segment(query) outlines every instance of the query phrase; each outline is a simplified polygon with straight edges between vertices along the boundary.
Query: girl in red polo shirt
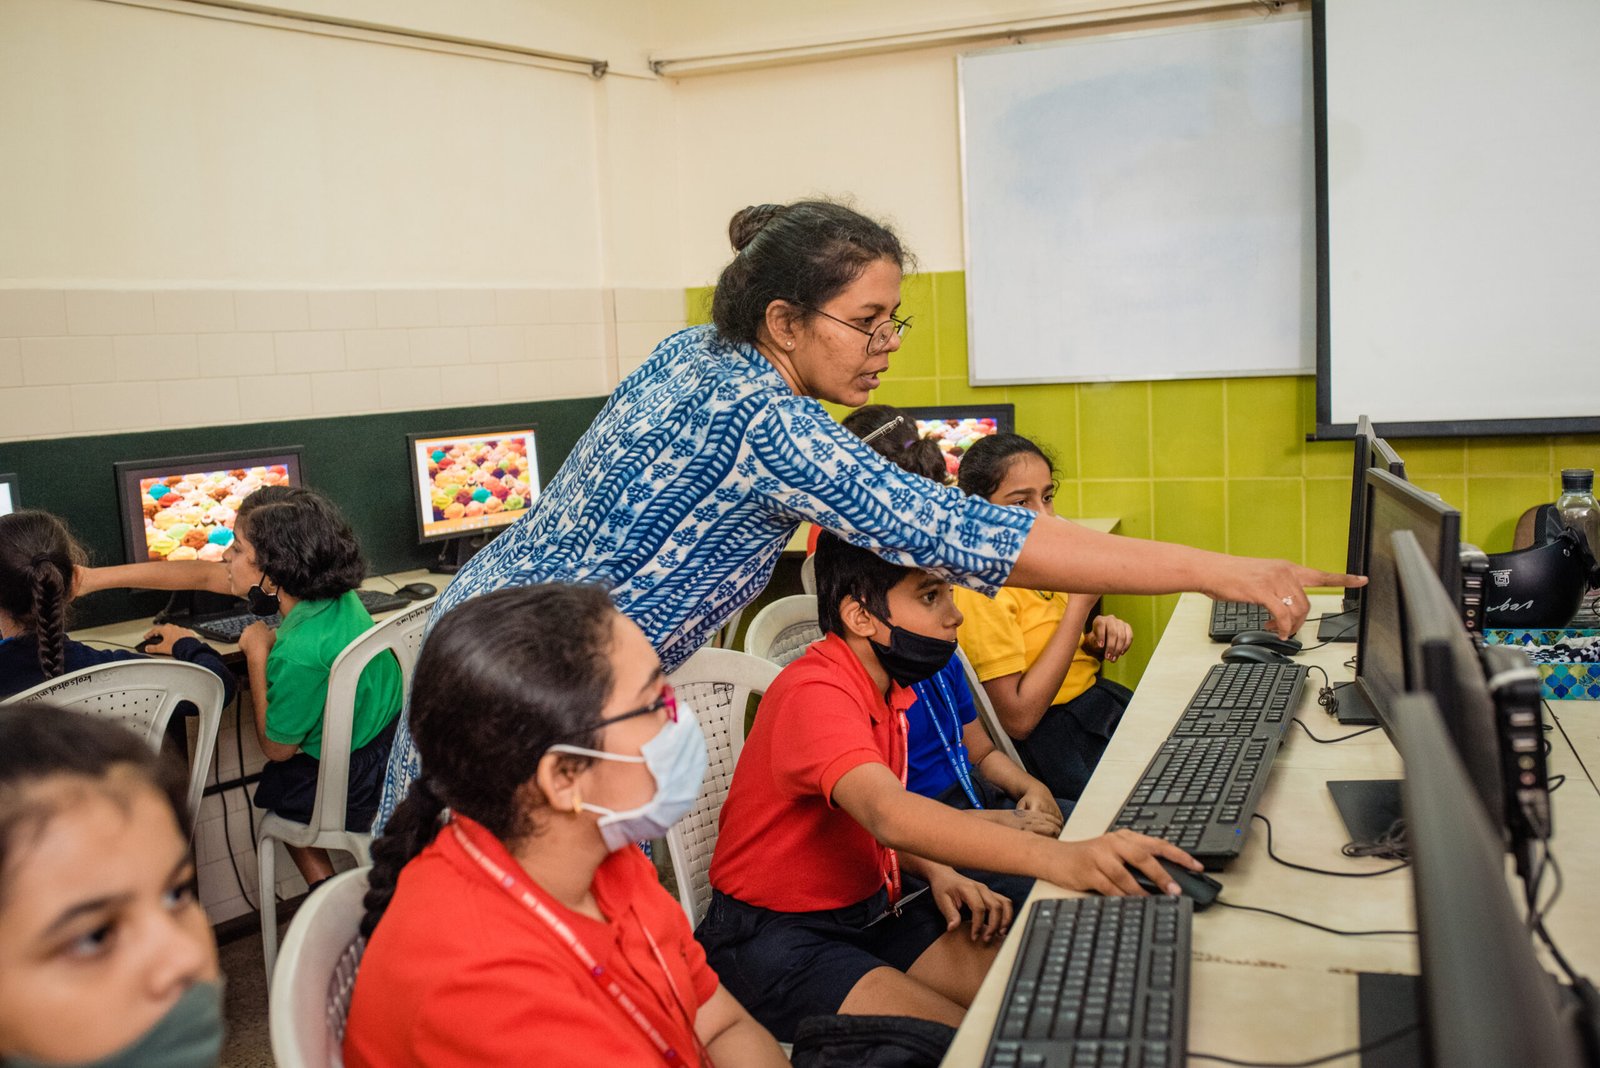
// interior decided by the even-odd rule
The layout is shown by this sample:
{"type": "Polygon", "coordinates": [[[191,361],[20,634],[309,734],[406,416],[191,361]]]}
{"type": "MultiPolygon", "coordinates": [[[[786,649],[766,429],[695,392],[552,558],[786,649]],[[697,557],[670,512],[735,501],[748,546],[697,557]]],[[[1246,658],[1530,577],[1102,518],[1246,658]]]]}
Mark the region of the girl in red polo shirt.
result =
{"type": "Polygon", "coordinates": [[[777,1043],[719,984],[678,905],[659,884],[654,868],[633,841],[662,835],[696,801],[705,769],[704,738],[690,708],[677,702],[647,639],[596,586],[543,585],[504,589],[468,600],[436,623],[419,659],[411,696],[410,725],[424,768],[376,844],[363,930],[370,938],[356,981],[344,1047],[347,1066],[616,1065],[786,1065],[777,1043]]]}

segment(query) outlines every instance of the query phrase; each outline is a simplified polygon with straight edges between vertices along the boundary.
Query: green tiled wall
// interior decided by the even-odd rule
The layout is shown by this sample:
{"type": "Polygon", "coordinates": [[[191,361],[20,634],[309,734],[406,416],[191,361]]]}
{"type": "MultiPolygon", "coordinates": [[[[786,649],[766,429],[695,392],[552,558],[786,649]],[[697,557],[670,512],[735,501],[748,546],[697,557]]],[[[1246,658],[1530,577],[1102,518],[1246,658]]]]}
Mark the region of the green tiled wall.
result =
{"type": "MultiPolygon", "coordinates": [[[[1120,516],[1121,533],[1243,554],[1283,557],[1330,570],[1344,567],[1349,504],[1350,446],[1345,442],[1306,442],[1305,435],[1315,427],[1315,379],[1291,377],[980,387],[968,385],[965,289],[963,272],[937,272],[906,278],[902,309],[915,321],[873,401],[905,405],[1012,402],[1019,430],[1053,453],[1061,485],[1056,507],[1065,516],[1120,516]]],[[[1440,495],[1463,511],[1464,537],[1490,552],[1507,550],[1517,518],[1532,504],[1555,500],[1561,467],[1600,468],[1600,435],[1478,439],[1438,438],[1394,441],[1414,482],[1440,495]]],[[[1129,621],[1135,629],[1135,647],[1106,673],[1129,685],[1137,683],[1177,598],[1107,597],[1105,609],[1129,621]]],[[[710,288],[687,291],[688,321],[708,322],[710,288]]]]}

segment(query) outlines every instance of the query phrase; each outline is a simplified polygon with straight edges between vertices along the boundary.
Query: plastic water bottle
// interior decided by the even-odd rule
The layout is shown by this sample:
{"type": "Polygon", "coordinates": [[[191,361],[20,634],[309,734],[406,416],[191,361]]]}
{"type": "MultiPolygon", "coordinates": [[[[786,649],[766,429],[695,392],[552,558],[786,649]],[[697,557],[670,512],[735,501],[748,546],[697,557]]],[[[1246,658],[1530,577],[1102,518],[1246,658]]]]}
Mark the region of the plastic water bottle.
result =
{"type": "MultiPolygon", "coordinates": [[[[1581,533],[1585,539],[1592,558],[1600,557],[1600,506],[1593,493],[1594,473],[1592,469],[1563,469],[1562,474],[1563,493],[1556,503],[1557,511],[1565,525],[1581,533]]],[[[1591,572],[1591,585],[1595,584],[1596,572],[1591,572]]]]}

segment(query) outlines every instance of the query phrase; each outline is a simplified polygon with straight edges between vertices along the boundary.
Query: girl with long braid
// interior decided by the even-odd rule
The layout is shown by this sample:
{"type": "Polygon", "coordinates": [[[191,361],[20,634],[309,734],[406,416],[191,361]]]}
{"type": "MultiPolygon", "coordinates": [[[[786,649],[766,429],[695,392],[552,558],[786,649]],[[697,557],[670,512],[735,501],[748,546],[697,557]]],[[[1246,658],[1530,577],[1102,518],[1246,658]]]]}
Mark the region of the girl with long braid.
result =
{"type": "Polygon", "coordinates": [[[703,734],[690,707],[677,700],[643,631],[615,609],[603,588],[591,585],[536,585],[503,589],[470,599],[438,620],[423,647],[410,693],[410,724],[423,769],[374,845],[363,930],[370,938],[355,984],[344,1048],[346,1066],[431,1066],[582,1063],[593,1065],[775,1066],[788,1064],[775,1040],[721,987],[682,912],[634,841],[663,835],[697,800],[706,764],[703,734]]]}
{"type": "MultiPolygon", "coordinates": [[[[95,649],[67,637],[69,607],[86,566],[86,553],[58,518],[43,511],[21,511],[0,517],[0,700],[65,674],[109,662],[143,658],[133,651],[95,649]]],[[[216,652],[191,631],[172,625],[157,625],[147,635],[147,652],[164,653],[212,670],[222,681],[229,701],[235,689],[235,678],[216,652]]]]}

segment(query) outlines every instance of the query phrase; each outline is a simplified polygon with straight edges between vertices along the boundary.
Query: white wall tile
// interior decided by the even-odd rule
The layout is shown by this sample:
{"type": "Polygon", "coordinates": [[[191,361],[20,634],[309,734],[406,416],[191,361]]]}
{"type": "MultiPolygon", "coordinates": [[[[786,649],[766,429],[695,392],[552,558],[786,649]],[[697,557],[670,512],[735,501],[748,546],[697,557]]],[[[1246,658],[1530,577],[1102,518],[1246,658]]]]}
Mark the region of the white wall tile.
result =
{"type": "Polygon", "coordinates": [[[379,407],[378,371],[366,370],[312,374],[312,407],[315,414],[337,414],[373,411],[379,407]]]}
{"type": "Polygon", "coordinates": [[[23,380],[19,341],[14,338],[0,338],[0,388],[17,387],[23,385],[23,380]]]}
{"type": "Polygon", "coordinates": [[[519,361],[526,357],[528,328],[521,325],[476,326],[470,329],[470,358],[472,363],[501,363],[519,361]]]}
{"type": "Polygon", "coordinates": [[[351,370],[360,370],[406,366],[410,365],[409,331],[398,329],[345,331],[345,366],[351,370]]]}
{"type": "Polygon", "coordinates": [[[619,356],[619,370],[620,376],[624,378],[629,374],[636,370],[646,362],[647,357],[631,357],[619,356]]]}
{"type": "Polygon", "coordinates": [[[547,394],[541,393],[542,371],[544,364],[528,361],[496,365],[498,385],[503,401],[516,401],[538,399],[547,394]]]}
{"type": "Polygon", "coordinates": [[[604,360],[606,354],[604,325],[598,324],[571,323],[534,325],[527,327],[529,356],[534,359],[585,359],[604,360]]]}
{"type": "Polygon", "coordinates": [[[447,369],[442,372],[438,400],[439,406],[457,406],[480,405],[492,400],[505,400],[516,399],[498,395],[498,372],[495,366],[487,365],[480,368],[474,367],[470,373],[463,373],[459,370],[447,369]]]}
{"type": "Polygon", "coordinates": [[[371,329],[377,327],[377,319],[375,295],[370,291],[312,291],[307,294],[309,327],[314,330],[348,330],[371,329]]]}
{"type": "Polygon", "coordinates": [[[189,378],[160,382],[160,411],[162,424],[169,427],[186,426],[205,426],[239,421],[241,417],[241,401],[237,381],[224,378],[189,378]]]}
{"type": "Polygon", "coordinates": [[[416,366],[438,366],[464,364],[469,362],[470,332],[468,327],[439,327],[435,328],[416,329],[409,331],[410,349],[410,362],[416,366]]]}
{"type": "Polygon", "coordinates": [[[572,358],[591,359],[603,361],[607,358],[607,326],[602,323],[581,323],[569,325],[569,347],[566,355],[572,358]]]}
{"type": "Polygon", "coordinates": [[[250,290],[235,292],[234,297],[237,327],[241,332],[309,330],[308,295],[302,291],[272,291],[250,290]]]}
{"type": "Polygon", "coordinates": [[[375,294],[378,327],[399,328],[434,326],[439,324],[439,312],[436,290],[379,290],[375,294]]]}
{"type": "Polygon", "coordinates": [[[601,289],[553,289],[549,291],[549,321],[564,323],[598,323],[604,320],[604,312],[601,289]]]}
{"type": "Polygon", "coordinates": [[[273,335],[269,333],[222,333],[218,334],[201,334],[196,339],[199,362],[199,374],[206,377],[253,376],[272,373],[275,368],[273,335]]]}
{"type": "Polygon", "coordinates": [[[538,365],[541,378],[545,384],[543,395],[550,397],[580,397],[605,395],[609,393],[613,384],[608,381],[607,367],[602,363],[594,360],[561,360],[545,362],[538,365]]]}
{"type": "Polygon", "coordinates": [[[236,327],[234,296],[232,291],[176,290],[154,292],[155,331],[166,333],[200,333],[233,331],[236,327]]]}
{"type": "Polygon", "coordinates": [[[153,294],[149,291],[109,290],[68,290],[65,295],[68,333],[76,335],[105,335],[155,332],[155,326],[153,294]]]}
{"type": "Polygon", "coordinates": [[[0,289],[0,336],[16,337],[61,335],[67,333],[64,293],[51,290],[20,290],[0,289]]]}
{"type": "Polygon", "coordinates": [[[304,331],[274,334],[275,368],[279,373],[298,373],[342,370],[345,366],[345,348],[344,333],[337,331],[304,331]]]}
{"type": "Polygon", "coordinates": [[[24,338],[20,340],[20,352],[24,384],[41,385],[104,382],[112,381],[115,371],[114,342],[110,336],[89,337],[24,338]]]}
{"type": "Polygon", "coordinates": [[[113,339],[116,380],[123,381],[192,379],[199,376],[199,361],[196,336],[192,334],[150,334],[146,335],[121,335],[113,339]]]}
{"type": "Polygon", "coordinates": [[[441,326],[471,326],[494,323],[496,319],[495,292],[490,290],[447,289],[437,291],[438,321],[441,326]]]}
{"type": "Polygon", "coordinates": [[[685,314],[685,292],[680,288],[645,289],[637,288],[619,288],[614,291],[614,302],[615,316],[618,323],[675,321],[681,325],[685,314]]]}
{"type": "Polygon", "coordinates": [[[311,376],[302,375],[268,375],[238,378],[237,382],[241,403],[241,410],[249,412],[251,420],[265,420],[306,416],[313,413],[311,376]]]}
{"type": "Polygon", "coordinates": [[[440,369],[432,367],[415,367],[417,368],[387,369],[379,372],[379,394],[382,407],[390,410],[437,408],[441,378],[440,369]]]}
{"type": "Polygon", "coordinates": [[[73,431],[70,386],[47,386],[0,389],[0,439],[9,440],[67,435],[73,431]]]}
{"type": "Polygon", "coordinates": [[[127,382],[123,383],[79,384],[70,387],[74,432],[90,434],[154,426],[160,421],[160,386],[153,382],[127,382]]]}
{"type": "Polygon", "coordinates": [[[502,289],[495,292],[497,322],[501,324],[522,324],[547,322],[550,315],[550,304],[549,291],[538,289],[502,289]]]}
{"type": "Polygon", "coordinates": [[[682,321],[663,321],[618,322],[616,326],[618,351],[619,357],[647,357],[663,339],[683,328],[682,321]]]}

